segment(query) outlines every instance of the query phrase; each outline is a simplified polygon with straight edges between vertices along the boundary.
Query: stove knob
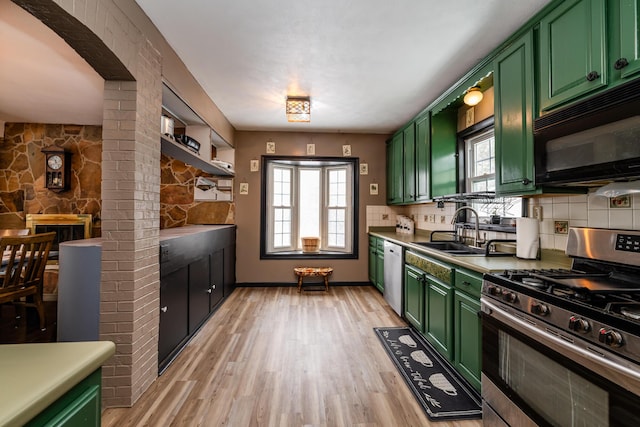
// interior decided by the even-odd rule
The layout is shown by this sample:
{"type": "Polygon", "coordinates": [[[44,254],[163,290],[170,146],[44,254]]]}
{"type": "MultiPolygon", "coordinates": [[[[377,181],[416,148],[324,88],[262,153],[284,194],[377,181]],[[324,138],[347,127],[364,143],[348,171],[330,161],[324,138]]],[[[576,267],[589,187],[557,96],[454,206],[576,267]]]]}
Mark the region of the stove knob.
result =
{"type": "Polygon", "coordinates": [[[611,347],[621,347],[623,344],[623,339],[621,334],[614,330],[607,331],[605,328],[600,328],[598,336],[599,341],[611,347]]]}
{"type": "Polygon", "coordinates": [[[572,331],[583,333],[587,333],[590,329],[590,324],[585,320],[581,318],[575,316],[571,316],[569,320],[569,329],[574,330],[572,331]]]}
{"type": "Polygon", "coordinates": [[[514,303],[518,301],[518,298],[516,293],[512,292],[504,292],[503,295],[504,300],[510,303],[514,303]]]}
{"type": "Polygon", "coordinates": [[[542,303],[537,302],[532,304],[531,308],[531,312],[534,314],[541,316],[545,316],[549,314],[549,310],[548,306],[542,303]]]}
{"type": "Polygon", "coordinates": [[[495,296],[498,295],[498,296],[502,294],[502,292],[500,288],[492,285],[488,287],[488,293],[495,296]]]}

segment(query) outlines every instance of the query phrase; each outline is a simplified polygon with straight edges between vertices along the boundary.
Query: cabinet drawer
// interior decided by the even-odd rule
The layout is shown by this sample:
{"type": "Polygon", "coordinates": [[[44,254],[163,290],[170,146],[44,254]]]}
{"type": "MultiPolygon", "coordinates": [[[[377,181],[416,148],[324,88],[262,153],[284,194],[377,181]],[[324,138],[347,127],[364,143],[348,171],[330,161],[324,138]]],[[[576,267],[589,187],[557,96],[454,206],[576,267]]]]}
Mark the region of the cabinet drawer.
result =
{"type": "Polygon", "coordinates": [[[453,271],[450,266],[415,253],[408,251],[405,254],[405,263],[414,266],[435,278],[448,285],[452,285],[453,271]]]}
{"type": "Polygon", "coordinates": [[[455,287],[460,290],[465,292],[470,295],[480,297],[481,290],[482,284],[482,277],[476,274],[471,273],[464,271],[456,269],[455,272],[455,287]]]}
{"type": "Polygon", "coordinates": [[[380,252],[384,252],[384,244],[385,240],[383,239],[378,238],[377,241],[376,246],[378,251],[380,252]]]}

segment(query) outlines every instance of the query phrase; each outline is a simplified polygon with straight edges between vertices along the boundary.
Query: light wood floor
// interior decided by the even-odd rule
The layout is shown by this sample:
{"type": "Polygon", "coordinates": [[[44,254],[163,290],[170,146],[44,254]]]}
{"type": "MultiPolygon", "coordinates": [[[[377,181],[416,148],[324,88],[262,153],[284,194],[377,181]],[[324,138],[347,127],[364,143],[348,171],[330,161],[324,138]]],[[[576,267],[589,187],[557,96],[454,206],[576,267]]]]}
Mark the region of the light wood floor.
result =
{"type": "MultiPolygon", "coordinates": [[[[132,408],[107,409],[103,414],[103,426],[301,426],[426,426],[431,425],[371,328],[381,326],[402,326],[405,322],[397,316],[373,287],[336,287],[327,292],[305,292],[298,294],[295,287],[263,288],[238,288],[211,318],[173,363],[132,408]]],[[[481,420],[454,422],[439,422],[431,424],[440,427],[477,427],[482,425],[481,420]]]]}

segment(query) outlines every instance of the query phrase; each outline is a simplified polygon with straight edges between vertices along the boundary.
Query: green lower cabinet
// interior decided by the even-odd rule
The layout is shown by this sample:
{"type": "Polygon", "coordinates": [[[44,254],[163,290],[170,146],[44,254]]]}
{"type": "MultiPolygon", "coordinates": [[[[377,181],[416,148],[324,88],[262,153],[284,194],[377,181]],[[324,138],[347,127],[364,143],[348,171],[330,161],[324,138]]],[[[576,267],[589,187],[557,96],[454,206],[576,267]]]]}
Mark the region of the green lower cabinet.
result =
{"type": "Polygon", "coordinates": [[[384,253],[378,250],[376,256],[377,259],[376,264],[376,279],[375,284],[376,288],[380,290],[380,292],[384,292],[384,253]]]}
{"type": "Polygon", "coordinates": [[[377,256],[375,244],[375,238],[370,238],[369,250],[368,265],[368,277],[370,282],[375,285],[376,281],[376,267],[377,256]],[[374,239],[373,246],[371,243],[372,239],[374,239]]]}
{"type": "Polygon", "coordinates": [[[53,426],[76,427],[101,426],[101,369],[98,369],[57,400],[27,424],[26,425],[30,427],[41,426],[53,427],[53,426]]]}
{"type": "Polygon", "coordinates": [[[430,277],[427,277],[426,296],[426,325],[425,334],[427,339],[436,349],[441,354],[451,361],[453,360],[453,318],[452,314],[453,302],[453,287],[437,281],[430,277]]]}
{"type": "Polygon", "coordinates": [[[412,324],[415,328],[421,332],[425,332],[424,326],[425,316],[425,285],[424,272],[409,265],[405,265],[404,284],[404,314],[407,321],[412,324]]]}
{"type": "Polygon", "coordinates": [[[480,308],[480,303],[477,297],[473,297],[463,292],[456,290],[454,297],[454,332],[455,340],[454,345],[455,351],[454,366],[458,372],[466,378],[473,387],[480,391],[481,357],[481,321],[479,316],[480,308]]]}
{"type": "Polygon", "coordinates": [[[369,238],[368,276],[370,281],[380,292],[384,291],[384,239],[381,239],[371,236],[369,238]]]}

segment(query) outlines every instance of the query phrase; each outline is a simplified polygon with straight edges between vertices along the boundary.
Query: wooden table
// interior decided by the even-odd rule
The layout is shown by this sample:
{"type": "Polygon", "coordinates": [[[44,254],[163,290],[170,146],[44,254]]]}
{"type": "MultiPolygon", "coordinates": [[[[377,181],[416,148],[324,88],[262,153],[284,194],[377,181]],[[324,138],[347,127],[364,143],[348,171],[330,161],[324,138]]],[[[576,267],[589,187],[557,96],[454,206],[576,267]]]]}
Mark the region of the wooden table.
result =
{"type": "Polygon", "coordinates": [[[298,292],[301,292],[304,277],[323,277],[325,287],[325,291],[329,291],[329,286],[328,277],[333,273],[333,268],[329,267],[298,267],[294,268],[294,272],[298,278],[297,288],[298,292]]]}

